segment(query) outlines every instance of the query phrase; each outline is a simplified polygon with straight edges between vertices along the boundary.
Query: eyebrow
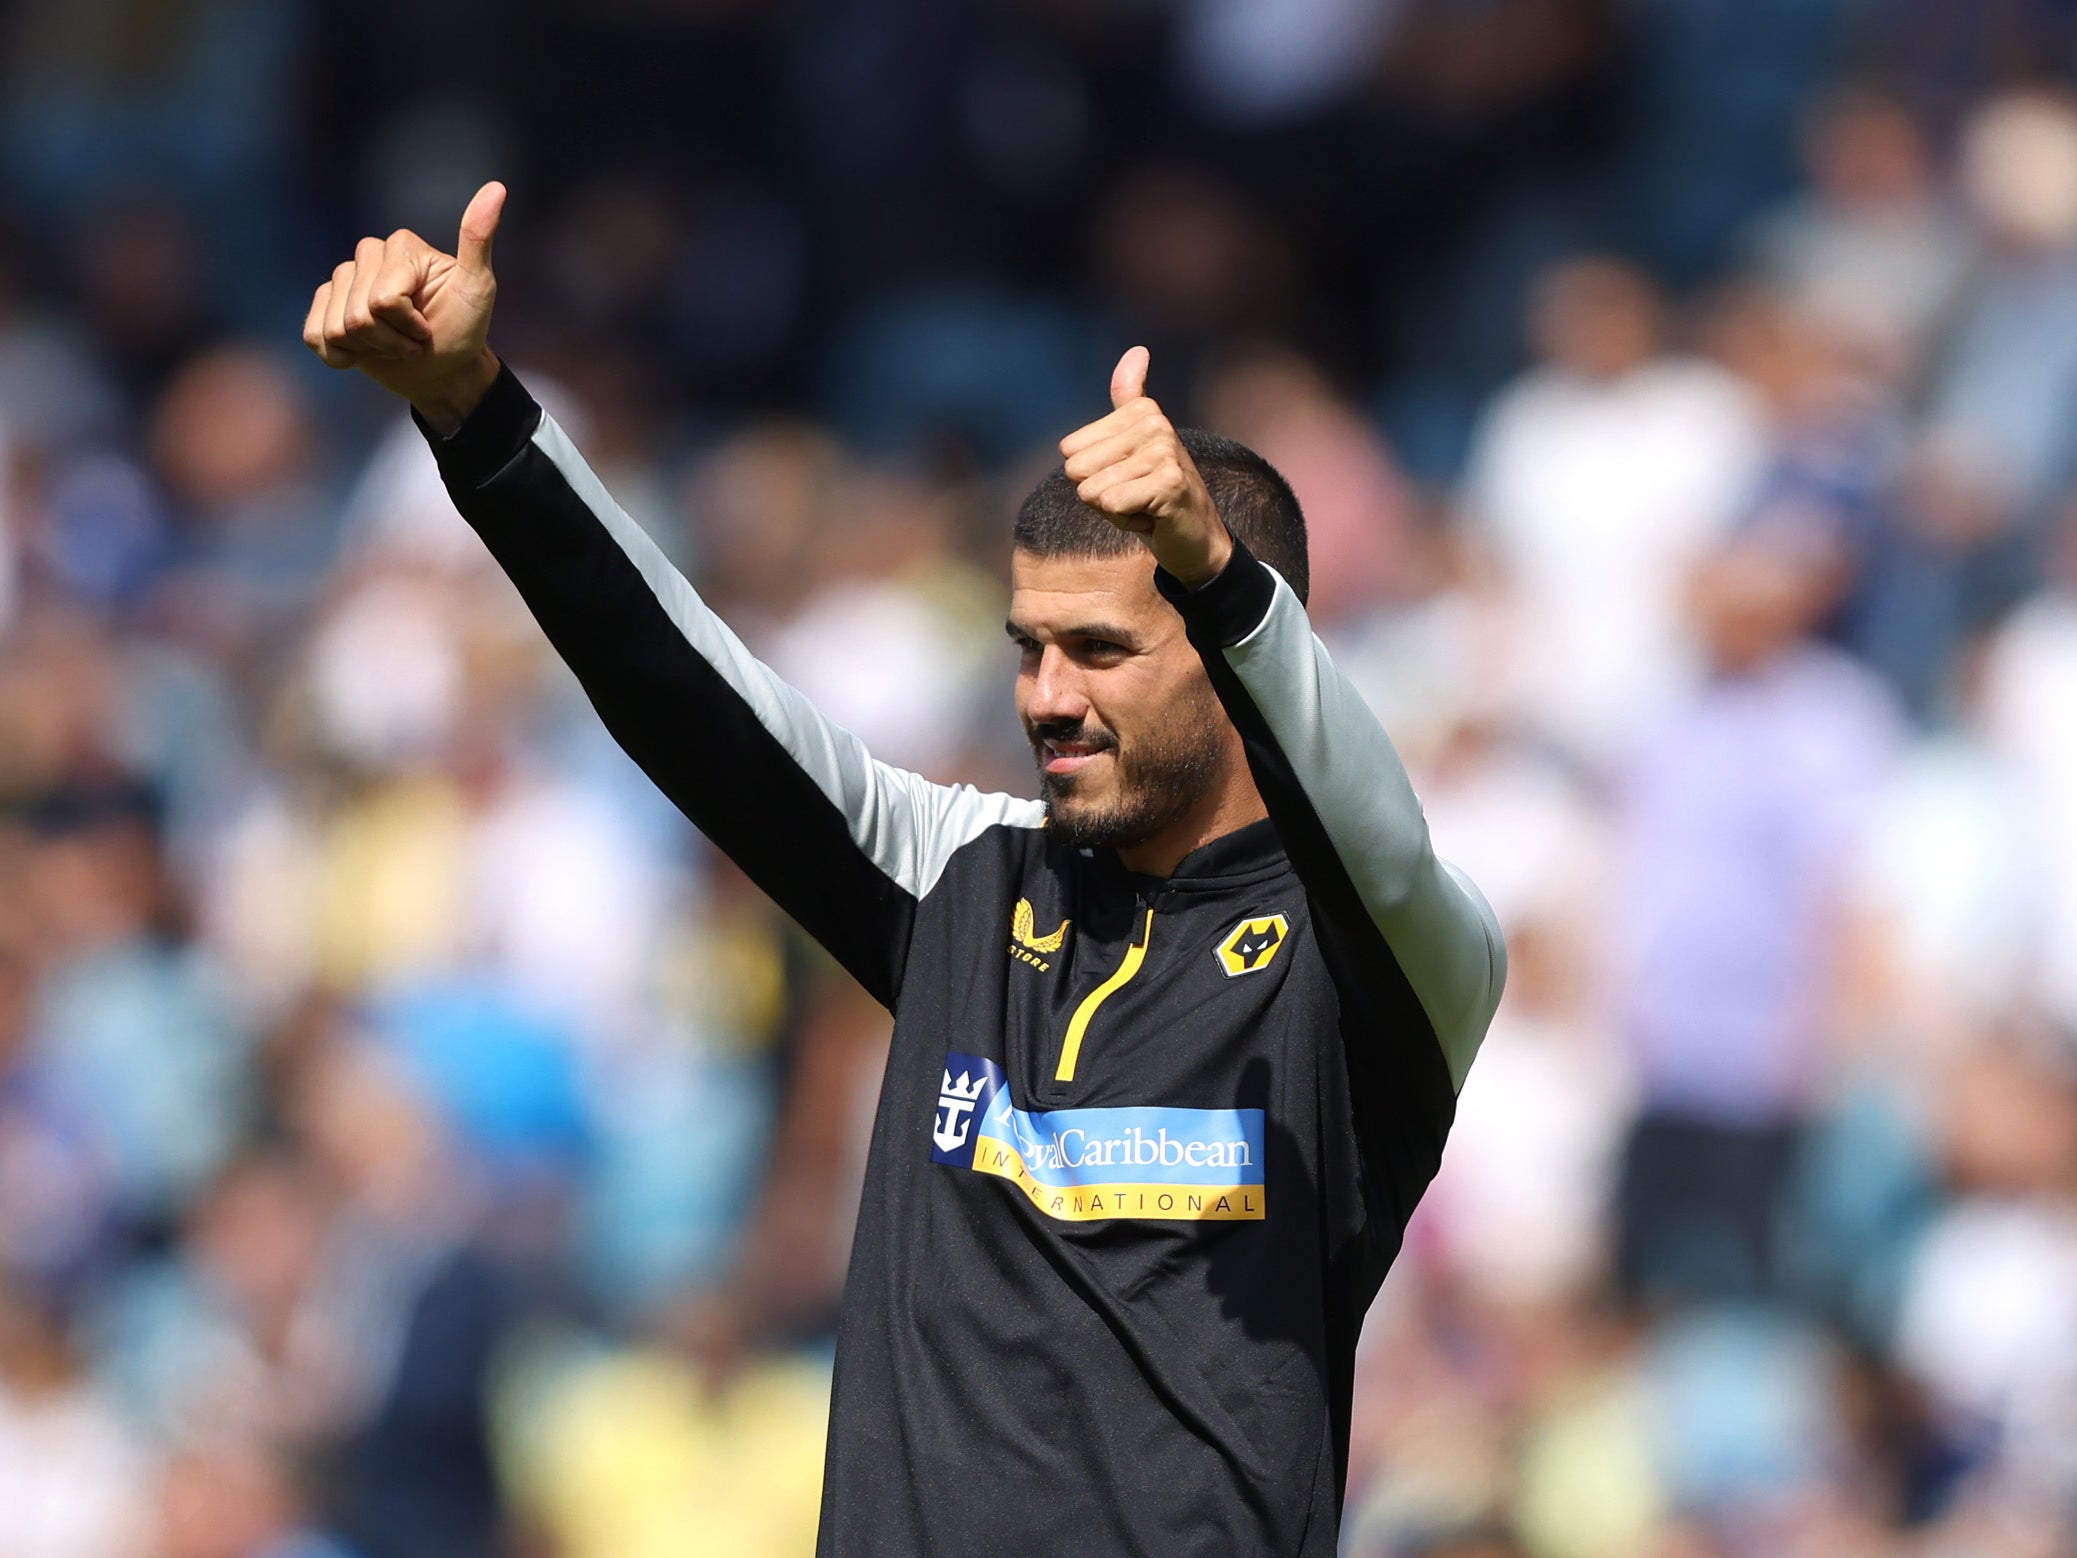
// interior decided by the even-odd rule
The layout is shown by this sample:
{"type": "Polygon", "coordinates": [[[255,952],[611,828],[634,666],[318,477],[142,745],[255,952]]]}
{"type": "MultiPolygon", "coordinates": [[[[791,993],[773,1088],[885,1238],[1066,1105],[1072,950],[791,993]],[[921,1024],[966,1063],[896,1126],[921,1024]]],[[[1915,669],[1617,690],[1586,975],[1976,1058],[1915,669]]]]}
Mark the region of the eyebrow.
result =
{"type": "MultiPolygon", "coordinates": [[[[1063,638],[1080,638],[1111,642],[1127,648],[1137,647],[1137,637],[1127,628],[1103,623],[1076,625],[1063,630],[1057,636],[1063,638]]],[[[1036,636],[1012,620],[1004,623],[1006,633],[1014,640],[1034,640],[1036,636]]]]}

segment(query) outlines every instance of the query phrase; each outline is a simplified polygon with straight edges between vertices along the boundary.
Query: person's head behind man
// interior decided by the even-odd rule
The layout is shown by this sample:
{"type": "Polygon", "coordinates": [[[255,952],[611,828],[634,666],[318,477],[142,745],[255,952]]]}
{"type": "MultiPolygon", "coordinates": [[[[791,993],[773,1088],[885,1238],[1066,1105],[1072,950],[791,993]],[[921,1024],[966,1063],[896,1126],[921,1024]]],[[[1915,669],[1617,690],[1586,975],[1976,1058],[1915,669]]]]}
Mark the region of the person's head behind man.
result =
{"type": "MultiPolygon", "coordinates": [[[[1119,849],[1133,868],[1165,873],[1179,852],[1161,841],[1203,842],[1216,835],[1215,818],[1237,789],[1254,796],[1239,740],[1178,617],[1153,587],[1154,558],[1141,540],[1080,500],[1075,483],[1057,468],[1024,500],[1015,522],[1009,633],[1022,652],[1016,695],[1018,711],[1035,754],[1050,827],[1073,846],[1119,849]]],[[[1244,546],[1284,577],[1302,602],[1309,590],[1303,513],[1288,485],[1269,463],[1237,443],[1194,428],[1178,433],[1228,527],[1244,546]]]]}

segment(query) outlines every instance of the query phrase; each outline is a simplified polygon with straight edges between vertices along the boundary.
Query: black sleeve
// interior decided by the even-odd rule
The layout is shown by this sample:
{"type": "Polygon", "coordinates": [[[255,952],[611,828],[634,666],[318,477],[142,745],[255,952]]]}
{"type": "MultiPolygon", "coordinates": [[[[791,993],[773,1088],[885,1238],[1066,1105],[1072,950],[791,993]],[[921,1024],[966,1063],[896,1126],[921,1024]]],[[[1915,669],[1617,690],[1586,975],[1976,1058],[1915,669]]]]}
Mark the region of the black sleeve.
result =
{"type": "Polygon", "coordinates": [[[873,760],[858,739],[832,722],[752,656],[606,491],[552,418],[546,416],[508,367],[457,433],[443,440],[419,419],[456,506],[508,574],[556,650],[572,668],[610,732],[672,801],[876,997],[891,1007],[898,996],[915,911],[957,849],[992,825],[1039,826],[1037,803],[935,784],[873,760]]]}

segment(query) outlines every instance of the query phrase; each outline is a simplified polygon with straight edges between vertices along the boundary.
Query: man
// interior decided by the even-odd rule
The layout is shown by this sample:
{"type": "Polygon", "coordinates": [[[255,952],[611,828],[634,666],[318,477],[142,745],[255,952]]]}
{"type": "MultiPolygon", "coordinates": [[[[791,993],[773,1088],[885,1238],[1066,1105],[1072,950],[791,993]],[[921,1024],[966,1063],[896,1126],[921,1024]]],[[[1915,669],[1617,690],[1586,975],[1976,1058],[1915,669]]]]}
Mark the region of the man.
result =
{"type": "Polygon", "coordinates": [[[1897,752],[1903,722],[1875,673],[1816,636],[1845,576],[1845,549],[1829,526],[1787,507],[1762,513],[1704,559],[1690,585],[1688,611],[1708,673],[1662,716],[1615,776],[1620,869],[1610,918],[1617,955],[1611,983],[1618,1031],[1630,1052],[1642,1097],[1625,1149],[1617,1197],[1617,1277],[1629,1294],[1656,1301],[1757,1300],[1779,1295],[1790,1274],[1783,1239],[1806,1119],[1838,1064],[1839,970],[1853,966],[1850,867],[1864,851],[1863,832],[1897,752]]]}
{"type": "Polygon", "coordinates": [[[1175,430],[1142,391],[1148,354],[1129,351],[1113,376],[1113,412],[1063,441],[1066,463],[1019,512],[1008,630],[1021,655],[1016,702],[1040,769],[1041,802],[934,785],[881,764],[755,661],[608,496],[562,433],[487,349],[493,235],[505,191],[493,183],[471,201],[454,256],[407,232],[364,241],[314,298],[304,338],[327,364],[357,368],[410,401],[458,506],[508,572],[615,735],[668,795],[896,1015],[840,1328],[821,1528],[823,1554],[1333,1554],[1345,1471],[1354,1351],[1362,1318],[1437,1161],[1462,1077],[1499,997],[1504,957],[1490,909],[1433,854],[1417,801],[1388,741],[1307,629],[1302,519],[1281,477],[1239,445],[1175,430]]]}
{"type": "Polygon", "coordinates": [[[1669,351],[1666,302],[1650,275],[1622,261],[1586,256],[1557,265],[1538,281],[1529,307],[1529,333],[1538,361],[1495,397],[1474,438],[1465,494],[1476,531],[1506,580],[1511,625],[1505,690],[1531,727],[1596,772],[1630,748],[1641,722],[1666,705],[1684,683],[1690,660],[1681,630],[1680,581],[1714,538],[1726,531],[1760,475],[1768,435],[1762,408],[1748,386],[1719,365],[1669,351]]]}

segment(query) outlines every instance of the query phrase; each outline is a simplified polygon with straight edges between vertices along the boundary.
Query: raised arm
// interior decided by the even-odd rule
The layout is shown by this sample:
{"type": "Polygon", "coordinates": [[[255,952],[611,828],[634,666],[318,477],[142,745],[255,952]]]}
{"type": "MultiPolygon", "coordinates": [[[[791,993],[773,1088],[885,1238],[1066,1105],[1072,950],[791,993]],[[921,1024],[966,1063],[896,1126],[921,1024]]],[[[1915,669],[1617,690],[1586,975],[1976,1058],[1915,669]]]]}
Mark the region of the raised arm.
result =
{"type": "Polygon", "coordinates": [[[1236,541],[1222,572],[1194,592],[1165,570],[1156,573],[1157,588],[1175,605],[1225,707],[1241,733],[1256,784],[1312,899],[1359,960],[1369,934],[1380,939],[1418,1001],[1458,1088],[1497,1006],[1505,971],[1504,946],[1491,909],[1469,879],[1435,855],[1420,803],[1387,734],[1313,634],[1304,609],[1286,582],[1236,541]]]}
{"type": "Polygon", "coordinates": [[[492,297],[488,255],[504,191],[492,184],[470,204],[456,256],[443,255],[409,232],[365,241],[314,300],[305,339],[333,367],[358,367],[410,401],[457,506],[506,571],[616,738],[662,790],[885,1005],[897,1000],[916,906],[960,847],[994,825],[1038,826],[1037,803],[935,784],[872,759],[861,744],[755,659],[608,494],[566,436],[484,344],[492,297]]]}
{"type": "Polygon", "coordinates": [[[1326,654],[1293,590],[1228,532],[1201,477],[1164,414],[1144,393],[1147,354],[1137,347],[1120,362],[1112,385],[1113,412],[1062,442],[1068,470],[1085,502],[1143,538],[1159,564],[1155,584],[1180,613],[1226,711],[1242,737],[1252,777],[1315,906],[1315,919],[1334,975],[1388,1043],[1408,1025],[1431,1032],[1452,1092],[1460,1085],[1499,999],[1505,968],[1503,943],[1490,908],[1470,881],[1435,856],[1421,807],[1387,734],[1326,654]]]}

